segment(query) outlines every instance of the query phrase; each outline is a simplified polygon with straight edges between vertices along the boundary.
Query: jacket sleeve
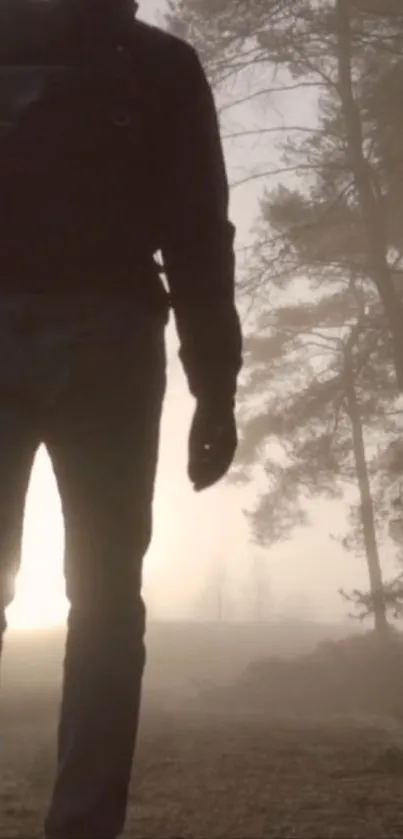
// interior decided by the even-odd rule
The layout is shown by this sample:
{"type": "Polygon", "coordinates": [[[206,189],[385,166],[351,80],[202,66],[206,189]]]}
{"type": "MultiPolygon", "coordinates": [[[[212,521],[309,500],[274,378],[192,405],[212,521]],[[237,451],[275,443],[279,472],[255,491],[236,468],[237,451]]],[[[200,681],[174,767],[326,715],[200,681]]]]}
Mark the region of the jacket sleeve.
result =
{"type": "Polygon", "coordinates": [[[242,340],[240,324],[234,298],[234,276],[235,272],[234,239],[235,230],[228,218],[228,185],[215,105],[212,92],[195,51],[189,47],[187,71],[177,80],[175,113],[169,131],[170,136],[167,187],[167,205],[169,209],[165,218],[162,252],[180,344],[180,355],[192,394],[198,399],[234,399],[238,374],[242,364],[242,340]]]}

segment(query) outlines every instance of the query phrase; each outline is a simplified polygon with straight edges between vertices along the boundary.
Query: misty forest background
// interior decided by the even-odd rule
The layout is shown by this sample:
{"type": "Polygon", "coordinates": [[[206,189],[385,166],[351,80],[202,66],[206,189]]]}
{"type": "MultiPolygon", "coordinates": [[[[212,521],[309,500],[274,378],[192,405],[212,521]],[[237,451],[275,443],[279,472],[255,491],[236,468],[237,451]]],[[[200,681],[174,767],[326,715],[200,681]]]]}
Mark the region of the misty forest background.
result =
{"type": "MultiPolygon", "coordinates": [[[[260,196],[253,229],[238,233],[238,297],[245,335],[245,364],[239,395],[240,448],[231,477],[231,492],[245,502],[251,541],[243,564],[238,514],[226,523],[225,486],[209,496],[221,525],[222,554],[208,575],[203,555],[221,551],[212,516],[203,519],[203,500],[199,501],[194,520],[170,473],[161,494],[158,580],[167,601],[178,588],[182,600],[190,600],[188,578],[199,575],[206,585],[199,621],[157,621],[151,590],[143,715],[127,824],[127,836],[231,837],[369,839],[403,836],[401,793],[403,771],[402,642],[403,597],[403,80],[403,2],[399,0],[172,0],[162,23],[196,45],[215,91],[232,183],[232,205],[243,201],[260,196]],[[309,601],[305,621],[298,620],[296,607],[276,623],[274,566],[282,553],[288,586],[323,599],[322,618],[330,609],[330,530],[345,587],[339,601],[344,614],[362,618],[366,632],[354,632],[355,622],[319,622],[309,601]],[[254,584],[254,621],[237,622],[228,595],[232,575],[244,564],[250,573],[241,595],[250,606],[249,580],[254,584]],[[368,571],[363,591],[354,591],[345,557],[368,571]],[[181,551],[169,543],[169,527],[182,533],[181,551]],[[174,554],[184,555],[180,575],[174,571],[174,554]],[[298,564],[292,565],[292,545],[297,541],[298,564]],[[321,528],[325,556],[314,537],[321,528]],[[309,546],[319,563],[310,563],[309,546]]],[[[11,633],[2,661],[0,836],[39,836],[54,768],[54,748],[65,630],[11,633]]],[[[182,412],[175,404],[165,449],[178,457],[182,412]]],[[[38,521],[39,501],[32,509],[32,523],[38,521]]],[[[32,578],[27,578],[27,603],[32,596],[32,578]]]]}
{"type": "MultiPolygon", "coordinates": [[[[240,308],[245,332],[245,367],[239,395],[241,443],[232,480],[242,485],[254,479],[261,488],[257,505],[246,511],[254,541],[268,550],[309,522],[315,499],[338,499],[349,507],[348,530],[331,535],[347,550],[362,557],[368,568],[368,590],[342,591],[347,611],[362,619],[372,615],[376,632],[384,637],[403,614],[403,437],[402,433],[403,329],[403,12],[400,0],[247,0],[171,0],[168,28],[196,45],[216,94],[225,146],[241,159],[244,173],[231,187],[257,182],[260,188],[259,212],[247,244],[238,250],[240,308]],[[395,559],[396,575],[385,578],[382,560],[386,551],[395,559]],[[305,108],[282,107],[288,98],[304,97],[305,108]]],[[[219,615],[224,577],[218,573],[216,584],[219,615]]]]}

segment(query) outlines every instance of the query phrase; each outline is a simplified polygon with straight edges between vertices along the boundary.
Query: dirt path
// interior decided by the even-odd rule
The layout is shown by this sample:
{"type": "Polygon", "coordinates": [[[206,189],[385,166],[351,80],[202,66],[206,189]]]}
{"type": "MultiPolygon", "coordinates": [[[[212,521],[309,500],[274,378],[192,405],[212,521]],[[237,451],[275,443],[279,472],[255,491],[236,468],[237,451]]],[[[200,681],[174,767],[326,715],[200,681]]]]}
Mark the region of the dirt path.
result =
{"type": "MultiPolygon", "coordinates": [[[[144,715],[137,760],[126,836],[147,839],[280,839],[390,839],[403,836],[403,759],[393,745],[393,736],[375,725],[278,723],[243,717],[222,718],[198,714],[153,711],[144,715]]],[[[41,822],[52,775],[54,718],[53,714],[28,715],[20,710],[13,717],[9,708],[2,722],[0,817],[0,839],[33,839],[40,836],[41,822]]]]}

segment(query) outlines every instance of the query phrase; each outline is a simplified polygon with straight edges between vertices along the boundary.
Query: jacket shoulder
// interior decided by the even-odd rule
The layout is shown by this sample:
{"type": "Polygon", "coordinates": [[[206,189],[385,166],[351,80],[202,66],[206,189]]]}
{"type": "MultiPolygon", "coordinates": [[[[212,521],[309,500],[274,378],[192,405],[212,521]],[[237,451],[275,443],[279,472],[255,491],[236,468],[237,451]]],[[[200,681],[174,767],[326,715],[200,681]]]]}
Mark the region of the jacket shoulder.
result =
{"type": "Polygon", "coordinates": [[[167,74],[165,78],[184,83],[188,73],[192,74],[199,63],[198,56],[195,49],[187,42],[181,38],[160,28],[141,21],[135,21],[134,48],[140,52],[149,64],[153,65],[155,69],[167,74]]]}

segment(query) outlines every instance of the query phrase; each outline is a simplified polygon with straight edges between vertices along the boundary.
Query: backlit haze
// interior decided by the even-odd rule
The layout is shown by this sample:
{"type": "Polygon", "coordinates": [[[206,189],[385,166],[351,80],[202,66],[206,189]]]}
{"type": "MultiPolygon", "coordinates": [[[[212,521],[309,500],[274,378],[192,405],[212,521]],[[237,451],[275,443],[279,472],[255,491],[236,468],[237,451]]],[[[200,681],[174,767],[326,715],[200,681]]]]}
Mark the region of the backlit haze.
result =
{"type": "MultiPolygon", "coordinates": [[[[162,428],[160,464],[154,511],[155,521],[154,541],[145,563],[144,583],[150,618],[214,618],[214,598],[211,594],[219,578],[224,581],[224,617],[237,620],[254,619],[256,598],[256,570],[258,566],[268,617],[275,615],[317,619],[337,619],[345,614],[345,606],[336,592],[341,585],[347,588],[366,583],[365,562],[344,552],[330,536],[343,528],[343,508],[336,504],[317,503],[315,510],[316,526],[301,532],[292,541],[269,551],[260,550],[250,543],[243,510],[253,499],[256,489],[253,485],[242,491],[223,484],[200,496],[193,495],[186,476],[186,457],[187,435],[193,406],[177,356],[176,336],[171,325],[168,334],[169,360],[169,383],[162,428]]],[[[22,566],[17,585],[17,597],[8,614],[10,627],[27,628],[63,623],[67,609],[62,572],[63,532],[61,509],[49,460],[43,447],[37,456],[29,490],[25,523],[22,566]]],[[[232,217],[238,229],[238,245],[245,241],[257,211],[257,197],[263,185],[259,183],[235,190],[232,200],[232,217]]],[[[140,16],[151,19],[164,7],[149,0],[143,0],[140,16]]],[[[242,149],[227,155],[231,176],[242,160],[242,149]]],[[[301,101],[301,95],[293,106],[298,109],[298,119],[309,118],[310,103],[301,101]]]]}

